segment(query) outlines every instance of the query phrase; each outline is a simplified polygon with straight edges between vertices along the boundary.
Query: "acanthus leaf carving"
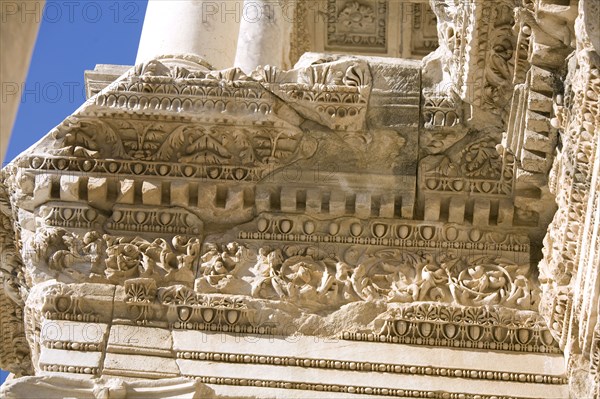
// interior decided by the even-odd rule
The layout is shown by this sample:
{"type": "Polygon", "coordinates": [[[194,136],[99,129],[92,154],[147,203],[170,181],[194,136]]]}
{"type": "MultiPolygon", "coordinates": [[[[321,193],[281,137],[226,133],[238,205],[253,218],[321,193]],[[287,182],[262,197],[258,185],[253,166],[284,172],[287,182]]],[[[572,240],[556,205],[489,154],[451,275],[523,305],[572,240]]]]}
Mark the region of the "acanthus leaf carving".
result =
{"type": "MultiPolygon", "coordinates": [[[[72,117],[72,123],[58,127],[55,134],[57,149],[51,150],[50,154],[67,159],[59,161],[59,169],[76,171],[84,167],[85,173],[96,170],[104,172],[127,171],[121,164],[126,165],[132,174],[138,175],[153,172],[160,176],[171,173],[177,169],[184,169],[196,166],[202,167],[205,176],[211,178],[213,169],[218,171],[217,176],[229,175],[221,169],[235,169],[233,179],[240,180],[251,178],[256,174],[261,178],[280,167],[298,160],[313,156],[317,148],[317,141],[295,129],[289,129],[278,127],[261,127],[226,125],[147,123],[114,118],[110,121],[87,117],[81,118],[72,117]],[[113,159],[115,164],[102,167],[95,160],[113,159]],[[85,164],[76,161],[81,158],[86,159],[85,164]],[[173,162],[179,167],[174,169],[173,162]],[[75,157],[75,164],[70,160],[75,157]]],[[[36,161],[31,165],[37,169],[45,166],[36,161]]]]}

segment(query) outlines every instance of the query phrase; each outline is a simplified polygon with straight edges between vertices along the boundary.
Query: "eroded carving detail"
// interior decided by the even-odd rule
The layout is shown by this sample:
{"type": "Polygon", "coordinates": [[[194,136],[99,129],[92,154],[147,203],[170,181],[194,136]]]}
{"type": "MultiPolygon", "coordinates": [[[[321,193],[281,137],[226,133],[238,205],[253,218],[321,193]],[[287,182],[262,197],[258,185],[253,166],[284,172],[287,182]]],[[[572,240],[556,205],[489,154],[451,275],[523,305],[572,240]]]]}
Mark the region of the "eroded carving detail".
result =
{"type": "Polygon", "coordinates": [[[351,340],[382,340],[386,342],[485,349],[490,350],[507,350],[529,352],[559,353],[560,351],[550,332],[545,326],[543,320],[535,313],[512,314],[506,311],[496,312],[491,308],[477,307],[444,307],[437,304],[428,304],[424,303],[407,306],[392,310],[377,334],[372,334],[345,332],[342,337],[351,340]]]}
{"type": "MultiPolygon", "coordinates": [[[[281,330],[280,322],[293,321],[294,333],[317,333],[317,323],[326,323],[328,338],[346,330],[343,339],[504,351],[555,354],[573,342],[573,353],[588,360],[591,375],[597,375],[597,334],[594,284],[597,232],[584,224],[588,206],[598,202],[596,173],[598,109],[598,74],[592,49],[575,54],[580,70],[572,73],[563,97],[553,84],[562,80],[541,54],[573,48],[570,26],[541,0],[534,3],[504,0],[500,2],[444,2],[436,4],[445,48],[423,65],[356,57],[310,55],[291,71],[262,66],[248,75],[236,68],[213,72],[205,62],[170,55],[138,65],[105,89],[12,165],[5,184],[13,191],[5,205],[0,252],[11,255],[3,276],[8,296],[25,299],[28,284],[34,287],[56,278],[41,304],[29,299],[25,319],[33,366],[38,371],[99,375],[104,365],[69,365],[44,359],[52,351],[100,352],[104,342],[82,345],[65,339],[40,339],[40,326],[47,321],[76,321],[133,327],[165,335],[165,348],[134,348],[145,355],[168,359],[174,367],[164,375],[185,374],[177,361],[218,360],[224,352],[173,350],[176,334],[207,332],[270,334],[281,330]],[[551,182],[561,208],[546,241],[545,263],[541,263],[542,311],[549,325],[537,315],[540,299],[535,266],[539,236],[553,209],[547,202],[546,172],[556,150],[558,129],[564,137],[551,182]],[[306,173],[315,163],[333,158],[336,164],[326,171],[335,179],[288,177],[290,167],[306,173]],[[105,302],[85,296],[99,291],[107,289],[105,302]],[[361,323],[345,320],[345,311],[361,323]],[[102,302],[110,312],[92,305],[102,302]]],[[[382,0],[329,0],[327,45],[386,52],[389,4],[382,0]]],[[[476,397],[468,394],[320,383],[195,376],[207,383],[393,396],[476,397]]],[[[435,367],[436,376],[521,382],[563,386],[563,376],[435,367]]],[[[423,51],[433,47],[422,5],[411,4],[414,40],[410,44],[423,51]]],[[[391,363],[361,362],[359,366],[404,374],[428,374],[426,366],[391,371],[391,363]]],[[[245,362],[292,365],[290,356],[268,356],[268,361],[257,354],[245,362]]],[[[111,355],[123,355],[134,347],[119,343],[111,347],[111,355]]],[[[318,368],[346,369],[330,363],[318,358],[318,368]]]]}
{"type": "Polygon", "coordinates": [[[378,0],[374,1],[370,0],[351,1],[339,0],[328,0],[327,47],[366,47],[379,50],[385,52],[387,43],[386,25],[387,23],[387,2],[383,0],[378,0]]]}

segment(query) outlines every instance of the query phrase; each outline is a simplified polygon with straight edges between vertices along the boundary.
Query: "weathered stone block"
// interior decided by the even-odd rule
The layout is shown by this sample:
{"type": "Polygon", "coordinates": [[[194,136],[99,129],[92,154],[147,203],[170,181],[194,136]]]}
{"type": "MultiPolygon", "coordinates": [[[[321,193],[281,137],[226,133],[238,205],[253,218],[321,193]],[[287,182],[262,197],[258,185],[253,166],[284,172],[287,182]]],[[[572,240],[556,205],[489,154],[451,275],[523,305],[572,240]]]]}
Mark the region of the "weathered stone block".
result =
{"type": "Polygon", "coordinates": [[[392,193],[386,193],[381,195],[379,212],[379,217],[390,218],[394,217],[395,203],[395,195],[392,193]]]}
{"type": "Polygon", "coordinates": [[[134,204],[135,198],[135,184],[134,180],[128,179],[124,179],[119,181],[119,190],[117,199],[117,203],[128,204],[134,204]]]}
{"type": "Polygon", "coordinates": [[[451,223],[461,223],[464,221],[465,213],[465,199],[458,197],[452,197],[449,204],[449,212],[448,221],[451,223]]]}
{"type": "Polygon", "coordinates": [[[51,175],[44,174],[40,174],[35,176],[35,186],[33,194],[34,198],[34,204],[40,204],[46,202],[52,198],[52,189],[53,181],[51,175]]]}
{"type": "Polygon", "coordinates": [[[307,189],[306,208],[306,212],[309,214],[320,214],[322,205],[321,190],[320,189],[307,189]]]}
{"type": "Polygon", "coordinates": [[[439,197],[430,197],[425,199],[424,214],[424,219],[427,221],[438,221],[440,217],[440,213],[441,201],[439,197]]]}
{"type": "Polygon", "coordinates": [[[64,201],[75,201],[79,200],[79,192],[80,180],[79,176],[71,175],[64,175],[60,177],[60,199],[64,201]]]}
{"type": "Polygon", "coordinates": [[[485,226],[489,225],[490,209],[490,201],[486,199],[481,198],[477,198],[474,202],[473,209],[473,225],[478,226],[485,226]]]}
{"type": "Polygon", "coordinates": [[[256,209],[258,213],[262,212],[266,212],[270,210],[271,204],[271,194],[268,188],[263,186],[263,187],[260,186],[256,188],[255,203],[256,209]]]}
{"type": "Polygon", "coordinates": [[[226,205],[226,209],[231,210],[238,209],[242,209],[244,205],[244,192],[243,187],[239,186],[232,186],[227,188],[226,205]]]}
{"type": "Polygon", "coordinates": [[[108,192],[108,182],[106,178],[93,177],[89,177],[87,185],[88,200],[92,205],[101,206],[107,202],[108,192]]]}
{"type": "Polygon", "coordinates": [[[188,206],[189,200],[189,184],[184,181],[174,181],[170,183],[171,204],[179,206],[188,206]]]}
{"type": "Polygon", "coordinates": [[[360,192],[356,194],[355,209],[355,216],[359,218],[368,218],[371,213],[371,193],[367,192],[360,192]]]}
{"type": "Polygon", "coordinates": [[[332,190],[330,197],[329,209],[329,213],[334,216],[340,216],[345,214],[346,208],[346,196],[344,192],[339,190],[332,190]]]}
{"type": "Polygon", "coordinates": [[[297,202],[296,197],[296,193],[297,189],[294,187],[282,187],[281,192],[280,198],[281,210],[285,212],[296,212],[297,202]]]}
{"type": "Polygon", "coordinates": [[[160,205],[162,197],[161,183],[156,183],[145,181],[142,184],[141,192],[142,196],[142,203],[145,205],[160,205]]]}
{"type": "Polygon", "coordinates": [[[503,199],[499,201],[498,216],[498,225],[503,226],[511,226],[513,221],[514,209],[514,205],[512,201],[508,199],[503,199]]]}

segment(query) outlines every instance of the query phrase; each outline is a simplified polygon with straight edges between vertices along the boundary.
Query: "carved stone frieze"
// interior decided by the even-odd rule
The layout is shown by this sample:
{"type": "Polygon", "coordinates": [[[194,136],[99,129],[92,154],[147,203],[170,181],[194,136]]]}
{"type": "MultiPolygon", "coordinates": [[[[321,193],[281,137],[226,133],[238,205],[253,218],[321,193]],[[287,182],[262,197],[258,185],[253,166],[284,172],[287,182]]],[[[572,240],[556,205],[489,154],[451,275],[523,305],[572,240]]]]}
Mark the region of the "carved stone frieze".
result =
{"type": "MultiPolygon", "coordinates": [[[[206,61],[191,55],[166,55],[134,66],[111,82],[96,82],[90,100],[3,171],[0,195],[0,229],[2,331],[0,365],[20,375],[35,374],[36,382],[59,395],[64,374],[82,397],[132,396],[144,392],[195,397],[202,388],[209,397],[234,397],[242,385],[252,397],[280,396],[292,389],[302,398],[318,392],[332,398],[374,396],[461,398],[566,397],[566,384],[579,397],[597,392],[600,358],[598,304],[600,169],[600,80],[597,32],[586,15],[594,7],[586,0],[570,4],[547,0],[433,1],[430,9],[419,1],[329,0],[325,3],[321,49],[370,53],[422,55],[442,45],[421,62],[366,56],[306,53],[290,71],[267,65],[246,73],[237,68],[214,71],[206,61]],[[159,380],[150,387],[111,378],[159,380]],[[160,380],[180,376],[189,378],[172,384],[160,380]]],[[[315,23],[306,25],[314,6],[302,1],[295,9],[294,36],[308,35],[289,51],[291,57],[313,47],[315,23]]],[[[14,382],[9,392],[26,389],[14,382]]]]}
{"type": "MultiPolygon", "coordinates": [[[[515,186],[517,192],[538,192],[537,197],[545,203],[550,195],[547,188],[547,173],[552,165],[558,140],[555,110],[554,103],[559,104],[563,103],[562,82],[566,68],[565,60],[574,49],[574,41],[573,22],[576,15],[576,7],[572,4],[548,4],[543,1],[534,3],[525,1],[515,9],[515,24],[513,29],[517,37],[517,46],[513,60],[515,67],[512,81],[515,86],[505,134],[501,145],[517,159],[515,186]]],[[[529,207],[528,211],[538,212],[542,226],[549,221],[554,207],[533,209],[529,207]]]]}
{"type": "MultiPolygon", "coordinates": [[[[427,91],[423,93],[424,97],[423,116],[425,129],[434,129],[454,127],[463,123],[463,112],[460,106],[460,101],[455,98],[451,93],[437,93],[434,91],[427,91]]],[[[433,149],[440,151],[441,145],[432,144],[433,149]]]]}
{"type": "Polygon", "coordinates": [[[427,1],[419,0],[317,0],[315,1],[298,1],[295,10],[294,29],[291,43],[290,60],[297,61],[303,53],[309,51],[328,52],[363,55],[368,54],[419,60],[438,47],[437,20],[427,1]]]}
{"type": "MultiPolygon", "coordinates": [[[[599,151],[598,126],[600,126],[600,58],[592,43],[597,34],[594,28],[589,29],[586,20],[591,16],[586,13],[589,2],[583,0],[579,5],[579,14],[575,23],[575,34],[571,25],[565,22],[575,17],[576,7],[572,3],[561,15],[544,2],[540,3],[538,12],[547,19],[540,19],[540,25],[548,29],[545,37],[551,42],[546,48],[556,47],[577,48],[568,61],[568,70],[564,83],[564,94],[556,97],[553,106],[554,113],[553,126],[558,129],[561,141],[550,175],[550,188],[555,195],[558,208],[544,241],[544,258],[540,263],[540,279],[543,291],[540,312],[547,319],[552,332],[567,354],[569,381],[573,396],[596,396],[600,385],[597,371],[597,348],[596,331],[598,319],[598,216],[598,169],[599,151]]],[[[555,61],[555,66],[559,59],[548,57],[549,62],[555,61]]],[[[539,62],[544,59],[540,53],[539,62]]]]}
{"type": "MultiPolygon", "coordinates": [[[[357,266],[349,265],[343,261],[306,255],[304,250],[291,248],[285,253],[280,252],[270,253],[260,249],[252,272],[256,277],[240,278],[250,283],[252,296],[267,298],[290,298],[299,303],[322,303],[328,306],[337,306],[341,303],[357,300],[399,302],[431,300],[436,301],[455,301],[462,304],[500,304],[522,308],[535,308],[537,294],[534,288],[530,287],[526,277],[512,281],[508,273],[515,274],[517,265],[503,264],[504,260],[481,258],[466,259],[456,258],[441,262],[414,254],[391,250],[382,250],[359,258],[357,266]]],[[[236,286],[236,292],[243,292],[243,288],[236,285],[236,274],[243,276],[244,270],[236,270],[229,273],[223,268],[221,282],[224,278],[227,283],[221,285],[225,290],[229,284],[236,286]]]]}
{"type": "Polygon", "coordinates": [[[23,269],[23,263],[20,252],[18,231],[20,226],[14,226],[14,216],[13,209],[10,203],[8,190],[5,185],[0,185],[0,253],[2,256],[2,265],[0,271],[4,292],[11,300],[17,304],[22,304],[27,295],[28,288],[23,269]]]}
{"type": "Polygon", "coordinates": [[[27,375],[32,372],[31,356],[29,346],[25,336],[25,330],[23,309],[17,306],[4,292],[0,292],[0,308],[2,313],[2,317],[0,321],[0,330],[2,333],[2,350],[0,353],[0,364],[3,369],[9,370],[17,376],[27,375]]]}
{"type": "MultiPolygon", "coordinates": [[[[35,371],[97,376],[117,375],[153,378],[192,375],[175,363],[202,359],[171,357],[162,370],[152,369],[153,360],[136,373],[121,363],[134,344],[136,356],[163,357],[171,350],[131,341],[120,329],[152,329],[154,337],[178,333],[228,333],[264,336],[294,333],[335,338],[357,326],[348,321],[334,322],[350,309],[362,315],[361,330],[380,331],[396,310],[418,303],[449,309],[468,307],[488,309],[490,320],[503,313],[502,336],[494,341],[484,323],[475,330],[457,321],[453,346],[511,352],[554,353],[556,347],[543,327],[516,328],[538,309],[539,291],[531,263],[531,234],[539,224],[514,204],[514,158],[496,148],[501,136],[468,126],[464,102],[449,92],[439,96],[421,92],[420,70],[415,64],[364,58],[310,55],[291,72],[265,66],[247,75],[236,69],[212,71],[199,59],[168,56],[137,66],[100,92],[91,101],[10,166],[15,172],[7,180],[21,233],[18,237],[25,275],[35,291],[26,304],[26,334],[35,371]],[[422,128],[433,135],[420,146],[418,133],[422,128]],[[72,361],[59,355],[66,351],[79,353],[72,361]],[[75,323],[73,336],[66,335],[67,323],[75,323]],[[404,76],[398,84],[389,78],[404,76]],[[94,339],[84,339],[93,329],[94,339]]],[[[528,373],[535,383],[553,383],[550,377],[536,381],[535,373],[528,373]]],[[[403,342],[417,344],[417,336],[403,342]]]]}
{"type": "Polygon", "coordinates": [[[509,154],[500,155],[495,148],[497,142],[493,137],[469,138],[456,145],[461,151],[451,150],[440,156],[434,156],[421,160],[421,177],[424,191],[451,192],[460,192],[465,191],[472,194],[494,195],[508,197],[512,194],[514,175],[514,158],[509,154]]]}
{"type": "Polygon", "coordinates": [[[504,310],[498,313],[489,308],[445,308],[435,304],[417,304],[391,311],[377,335],[373,337],[358,333],[344,333],[344,338],[360,340],[383,339],[387,342],[427,345],[475,348],[490,350],[507,350],[527,352],[559,353],[560,349],[541,318],[535,313],[517,312],[504,310]]]}
{"type": "Polygon", "coordinates": [[[328,0],[327,44],[326,48],[331,49],[337,47],[350,47],[367,48],[371,51],[387,52],[387,33],[386,31],[388,14],[388,2],[385,0],[353,1],[339,0],[328,0]]]}
{"type": "Polygon", "coordinates": [[[411,16],[407,11],[412,12],[411,41],[411,55],[418,55],[425,56],[436,49],[438,47],[437,26],[437,19],[435,14],[427,3],[415,3],[407,5],[413,9],[405,8],[406,16],[411,16]]]}
{"type": "Polygon", "coordinates": [[[1,258],[0,273],[0,281],[2,281],[2,289],[0,293],[0,305],[2,316],[0,320],[0,328],[2,339],[0,354],[0,367],[9,370],[18,376],[31,374],[32,370],[32,363],[30,349],[25,334],[25,328],[23,304],[29,292],[29,286],[26,280],[25,271],[18,244],[19,239],[18,226],[14,225],[14,214],[8,197],[9,193],[5,185],[0,185],[0,254],[1,258]]]}
{"type": "MultiPolygon", "coordinates": [[[[294,161],[303,148],[311,144],[302,144],[302,139],[298,131],[273,127],[272,129],[261,127],[259,132],[250,127],[244,128],[229,125],[218,125],[208,126],[204,124],[192,125],[185,123],[147,123],[140,121],[136,123],[125,118],[108,121],[86,118],[79,119],[73,118],[69,124],[55,133],[57,149],[49,153],[61,157],[74,157],[91,159],[88,163],[81,165],[86,173],[94,171],[99,167],[91,160],[96,159],[106,159],[110,155],[115,159],[135,161],[139,159],[140,163],[128,162],[131,166],[125,171],[122,166],[115,170],[108,166],[109,172],[129,172],[136,175],[152,174],[159,177],[170,175],[170,164],[176,161],[183,164],[200,165],[235,165],[246,169],[258,169],[294,161]],[[154,166],[150,172],[149,165],[154,166]]],[[[67,163],[62,165],[57,161],[60,170],[72,170],[67,163]]],[[[37,169],[46,167],[32,162],[31,166],[37,169]]]]}
{"type": "Polygon", "coordinates": [[[47,228],[39,231],[35,241],[30,244],[33,250],[28,261],[37,262],[37,267],[51,275],[63,275],[73,281],[85,281],[122,283],[128,279],[141,277],[150,278],[160,283],[164,280],[171,282],[192,282],[197,268],[197,261],[200,255],[200,241],[196,238],[187,238],[177,235],[169,242],[162,238],[156,238],[152,242],[139,237],[114,236],[96,231],[91,231],[84,234],[71,233],[61,228],[47,228]]]}
{"type": "Polygon", "coordinates": [[[513,10],[517,2],[512,0],[493,2],[432,2],[432,8],[436,13],[441,24],[438,29],[443,50],[448,58],[446,66],[449,70],[453,87],[463,100],[478,107],[500,111],[505,107],[511,96],[511,84],[514,67],[513,56],[516,44],[516,39],[512,30],[514,22],[513,10]]]}

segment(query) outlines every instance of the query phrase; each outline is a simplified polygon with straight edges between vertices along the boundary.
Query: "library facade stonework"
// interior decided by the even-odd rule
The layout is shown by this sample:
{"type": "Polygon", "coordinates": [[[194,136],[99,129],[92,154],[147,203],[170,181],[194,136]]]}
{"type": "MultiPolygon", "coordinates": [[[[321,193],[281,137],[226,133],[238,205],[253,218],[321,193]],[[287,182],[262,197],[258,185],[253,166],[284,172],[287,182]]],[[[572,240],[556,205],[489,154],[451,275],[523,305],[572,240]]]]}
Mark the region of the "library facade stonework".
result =
{"type": "Polygon", "coordinates": [[[100,65],[85,74],[89,99],[69,117],[2,170],[0,189],[1,317],[0,366],[15,374],[0,390],[6,398],[349,398],[386,397],[471,399],[597,397],[600,393],[600,99],[600,4],[594,0],[449,0],[187,1],[149,1],[136,66],[100,65]]]}

